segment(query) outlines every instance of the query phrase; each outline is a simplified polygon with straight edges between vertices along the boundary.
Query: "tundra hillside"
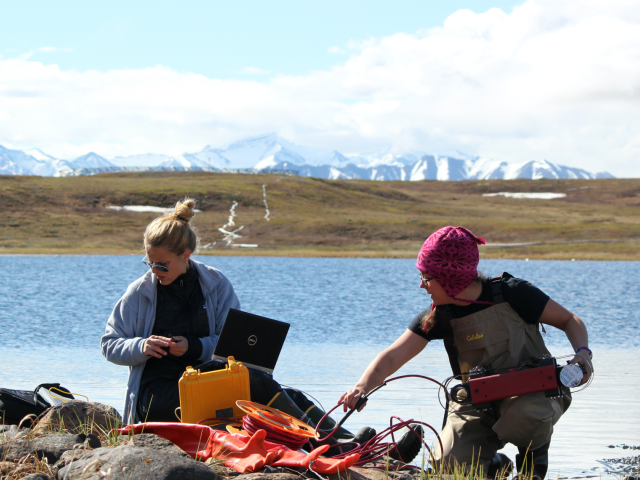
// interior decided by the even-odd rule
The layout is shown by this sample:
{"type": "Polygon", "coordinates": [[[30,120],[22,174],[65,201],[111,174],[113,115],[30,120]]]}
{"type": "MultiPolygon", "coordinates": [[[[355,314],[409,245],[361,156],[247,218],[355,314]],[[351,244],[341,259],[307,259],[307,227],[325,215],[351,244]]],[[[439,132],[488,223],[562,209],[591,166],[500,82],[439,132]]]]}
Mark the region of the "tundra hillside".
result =
{"type": "Polygon", "coordinates": [[[572,180],[552,180],[379,182],[359,180],[327,180],[294,176],[226,174],[198,172],[144,172],[61,178],[21,176],[0,176],[0,254],[128,254],[140,252],[143,229],[157,214],[110,210],[106,206],[141,205],[171,207],[177,199],[189,196],[197,199],[200,211],[194,221],[204,244],[217,242],[213,249],[202,250],[201,254],[224,255],[407,257],[414,257],[427,235],[444,225],[464,225],[493,244],[536,243],[541,245],[481,247],[481,255],[485,258],[640,260],[640,179],[572,180]],[[226,248],[218,228],[227,223],[233,201],[238,201],[234,229],[244,225],[237,243],[260,245],[257,249],[226,248]],[[550,200],[486,197],[482,194],[498,192],[554,192],[567,194],[565,198],[550,200]],[[266,221],[262,184],[266,189],[271,221],[266,221]]]}

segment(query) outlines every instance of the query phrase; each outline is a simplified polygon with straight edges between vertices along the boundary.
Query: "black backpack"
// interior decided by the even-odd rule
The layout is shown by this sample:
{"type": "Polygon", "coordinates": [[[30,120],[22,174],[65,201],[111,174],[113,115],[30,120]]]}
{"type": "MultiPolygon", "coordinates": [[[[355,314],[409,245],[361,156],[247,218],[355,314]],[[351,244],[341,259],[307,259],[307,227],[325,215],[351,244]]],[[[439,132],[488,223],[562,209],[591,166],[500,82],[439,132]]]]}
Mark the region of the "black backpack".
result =
{"type": "MultiPolygon", "coordinates": [[[[35,414],[37,417],[52,405],[37,392],[42,388],[48,390],[54,387],[56,395],[69,399],[74,399],[73,395],[64,387],[57,383],[45,384],[38,385],[34,391],[6,389],[0,387],[0,421],[5,425],[18,425],[25,416],[35,414]]],[[[31,426],[35,419],[32,417],[23,423],[23,426],[31,426]]]]}

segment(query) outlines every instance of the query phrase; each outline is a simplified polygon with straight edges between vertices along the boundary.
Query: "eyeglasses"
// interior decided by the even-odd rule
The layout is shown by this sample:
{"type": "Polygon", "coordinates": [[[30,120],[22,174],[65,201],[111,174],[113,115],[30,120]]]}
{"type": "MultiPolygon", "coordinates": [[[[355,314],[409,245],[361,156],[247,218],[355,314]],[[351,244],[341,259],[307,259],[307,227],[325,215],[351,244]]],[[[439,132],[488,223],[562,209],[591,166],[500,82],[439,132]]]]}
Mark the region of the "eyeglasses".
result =
{"type": "Polygon", "coordinates": [[[427,278],[426,278],[421,275],[420,274],[421,285],[423,285],[427,286],[429,281],[433,280],[434,279],[433,277],[427,278]]]}
{"type": "Polygon", "coordinates": [[[176,255],[168,267],[163,265],[158,264],[154,264],[148,261],[147,262],[147,257],[146,257],[141,261],[146,265],[151,269],[155,268],[159,271],[164,272],[168,272],[171,267],[171,266],[177,257],[177,255],[176,255]]]}

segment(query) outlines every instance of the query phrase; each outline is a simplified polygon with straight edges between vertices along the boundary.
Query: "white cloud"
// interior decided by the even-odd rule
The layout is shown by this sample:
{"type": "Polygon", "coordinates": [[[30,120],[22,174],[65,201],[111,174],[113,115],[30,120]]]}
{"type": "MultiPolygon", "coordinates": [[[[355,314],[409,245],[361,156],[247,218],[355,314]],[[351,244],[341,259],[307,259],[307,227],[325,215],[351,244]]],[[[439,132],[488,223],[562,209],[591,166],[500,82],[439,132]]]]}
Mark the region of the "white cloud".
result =
{"type": "Polygon", "coordinates": [[[351,57],[331,69],[298,76],[275,76],[263,82],[213,79],[160,67],[136,70],[76,72],[26,59],[0,60],[0,144],[7,146],[36,146],[53,155],[71,157],[93,150],[104,156],[149,152],[173,154],[197,150],[208,144],[224,143],[242,136],[275,131],[295,142],[352,152],[392,143],[406,147],[438,151],[453,149],[512,162],[540,158],[593,171],[607,170],[618,176],[640,176],[640,10],[634,1],[566,0],[530,0],[507,14],[496,8],[479,15],[463,9],[450,16],[443,26],[414,34],[399,34],[350,45],[351,57]]]}

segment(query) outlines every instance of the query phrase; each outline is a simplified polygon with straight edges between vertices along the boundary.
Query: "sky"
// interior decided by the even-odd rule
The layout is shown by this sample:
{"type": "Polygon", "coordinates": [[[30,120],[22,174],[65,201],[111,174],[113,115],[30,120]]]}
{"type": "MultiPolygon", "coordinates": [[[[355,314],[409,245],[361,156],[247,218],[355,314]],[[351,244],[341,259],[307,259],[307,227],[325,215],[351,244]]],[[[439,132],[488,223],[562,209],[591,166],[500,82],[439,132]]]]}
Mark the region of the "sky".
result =
{"type": "Polygon", "coordinates": [[[388,145],[434,153],[453,150],[512,163],[544,158],[552,162],[622,176],[640,176],[640,5],[633,0],[421,1],[240,1],[130,2],[26,1],[3,4],[3,27],[0,31],[0,145],[10,148],[38,148],[58,158],[72,159],[91,151],[106,157],[152,152],[173,155],[201,150],[205,145],[223,146],[243,137],[274,132],[298,144],[338,150],[344,154],[364,152],[388,145]]]}

